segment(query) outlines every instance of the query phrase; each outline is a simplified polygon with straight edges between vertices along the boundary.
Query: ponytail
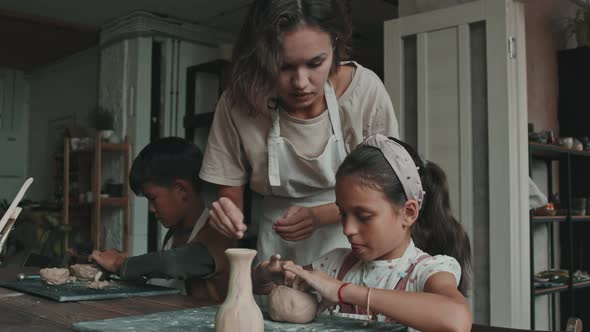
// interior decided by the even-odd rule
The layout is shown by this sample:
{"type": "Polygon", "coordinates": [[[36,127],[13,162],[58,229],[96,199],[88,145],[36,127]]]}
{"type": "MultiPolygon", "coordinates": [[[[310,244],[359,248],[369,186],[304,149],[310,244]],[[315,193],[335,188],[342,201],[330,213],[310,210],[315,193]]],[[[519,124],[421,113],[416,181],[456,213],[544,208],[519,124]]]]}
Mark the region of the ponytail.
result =
{"type": "Polygon", "coordinates": [[[432,255],[447,255],[455,258],[461,266],[461,277],[458,288],[463,295],[467,296],[471,280],[471,248],[468,236],[462,226],[452,213],[450,206],[450,200],[447,180],[444,171],[435,163],[429,161],[424,163],[419,171],[423,187],[426,192],[425,198],[418,219],[413,226],[412,237],[417,247],[432,255]]]}

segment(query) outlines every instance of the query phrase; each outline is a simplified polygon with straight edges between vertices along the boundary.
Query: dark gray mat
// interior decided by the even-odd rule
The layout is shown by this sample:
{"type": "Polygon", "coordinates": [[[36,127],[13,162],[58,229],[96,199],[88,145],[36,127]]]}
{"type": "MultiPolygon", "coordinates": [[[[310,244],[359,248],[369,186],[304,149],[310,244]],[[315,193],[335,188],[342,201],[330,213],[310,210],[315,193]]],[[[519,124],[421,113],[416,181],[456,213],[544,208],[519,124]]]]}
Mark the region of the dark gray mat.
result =
{"type": "Polygon", "coordinates": [[[79,281],[57,286],[51,286],[43,284],[40,279],[35,280],[9,281],[0,281],[0,287],[7,288],[18,291],[51,299],[60,302],[91,300],[97,300],[146,296],[176,294],[181,293],[179,289],[143,284],[139,284],[116,281],[111,281],[111,285],[101,290],[92,289],[87,287],[87,281],[79,281]]]}
{"type": "MultiPolygon", "coordinates": [[[[135,331],[142,332],[155,332],[159,331],[174,332],[199,331],[213,331],[217,306],[212,306],[149,314],[145,315],[122,317],[112,319],[82,322],[75,323],[71,326],[75,331],[86,332],[131,332],[135,331]]],[[[320,315],[313,322],[306,324],[295,324],[279,323],[271,321],[265,315],[265,331],[287,331],[292,332],[349,331],[354,332],[377,331],[406,331],[406,327],[398,324],[372,322],[367,326],[363,326],[363,321],[324,315],[320,315]]]]}

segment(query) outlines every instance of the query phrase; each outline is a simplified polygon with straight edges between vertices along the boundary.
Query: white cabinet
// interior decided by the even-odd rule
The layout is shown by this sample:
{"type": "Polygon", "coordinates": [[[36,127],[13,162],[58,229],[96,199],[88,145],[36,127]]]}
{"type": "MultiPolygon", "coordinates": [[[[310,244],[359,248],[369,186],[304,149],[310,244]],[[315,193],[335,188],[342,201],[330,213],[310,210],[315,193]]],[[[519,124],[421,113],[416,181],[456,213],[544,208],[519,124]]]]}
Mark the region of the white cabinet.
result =
{"type": "Polygon", "coordinates": [[[16,193],[21,185],[27,172],[28,132],[28,103],[27,105],[28,86],[24,78],[24,74],[20,71],[8,70],[0,70],[0,154],[2,157],[0,164],[0,199],[6,198],[10,200],[16,193]]]}

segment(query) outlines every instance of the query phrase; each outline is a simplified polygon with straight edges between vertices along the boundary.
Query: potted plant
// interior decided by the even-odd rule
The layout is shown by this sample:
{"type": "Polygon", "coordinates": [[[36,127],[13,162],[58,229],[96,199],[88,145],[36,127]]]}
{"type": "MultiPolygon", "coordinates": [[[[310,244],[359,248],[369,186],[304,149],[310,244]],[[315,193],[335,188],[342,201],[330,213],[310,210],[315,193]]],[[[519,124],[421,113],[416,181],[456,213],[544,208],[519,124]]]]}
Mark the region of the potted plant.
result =
{"type": "Polygon", "coordinates": [[[101,139],[104,140],[108,140],[113,135],[114,131],[114,116],[112,112],[105,108],[98,106],[95,110],[95,126],[98,132],[101,139]]]}
{"type": "Polygon", "coordinates": [[[577,12],[575,19],[571,23],[572,32],[575,33],[577,42],[579,47],[590,46],[590,0],[569,0],[572,2],[580,7],[580,8],[577,12]]]}

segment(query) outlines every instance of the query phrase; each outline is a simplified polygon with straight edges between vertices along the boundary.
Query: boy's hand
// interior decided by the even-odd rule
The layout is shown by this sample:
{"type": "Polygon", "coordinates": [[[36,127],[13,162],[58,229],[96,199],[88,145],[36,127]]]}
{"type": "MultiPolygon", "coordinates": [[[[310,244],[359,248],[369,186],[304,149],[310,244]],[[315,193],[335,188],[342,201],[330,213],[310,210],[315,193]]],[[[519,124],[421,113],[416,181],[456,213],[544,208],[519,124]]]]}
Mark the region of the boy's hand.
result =
{"type": "Polygon", "coordinates": [[[212,207],[209,212],[210,214],[209,224],[219,232],[229,238],[240,239],[244,236],[244,232],[248,229],[243,221],[244,217],[241,209],[236,206],[231,199],[222,196],[220,199],[212,203],[212,207]]]}
{"type": "Polygon", "coordinates": [[[120,269],[126,259],[126,255],[114,250],[108,250],[102,251],[94,250],[89,257],[89,262],[94,262],[99,265],[104,269],[112,273],[117,273],[120,269]]]}
{"type": "Polygon", "coordinates": [[[317,224],[311,208],[298,206],[292,206],[287,211],[284,216],[273,224],[273,228],[278,235],[285,240],[290,241],[300,241],[309,238],[315,230],[317,224]]]}

